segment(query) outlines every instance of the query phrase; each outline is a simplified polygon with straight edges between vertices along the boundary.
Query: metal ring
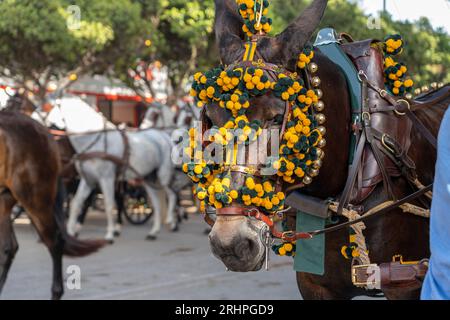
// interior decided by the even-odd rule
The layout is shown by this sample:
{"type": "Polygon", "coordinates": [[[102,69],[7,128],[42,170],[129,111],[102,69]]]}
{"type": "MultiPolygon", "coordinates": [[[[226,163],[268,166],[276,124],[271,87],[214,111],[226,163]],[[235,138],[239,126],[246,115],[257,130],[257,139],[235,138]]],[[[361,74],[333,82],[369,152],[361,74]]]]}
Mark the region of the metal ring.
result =
{"type": "MultiPolygon", "coordinates": [[[[406,103],[407,107],[408,110],[412,110],[411,109],[410,103],[406,100],[404,99],[401,99],[397,100],[397,103],[402,102],[406,103]]],[[[398,111],[395,107],[393,111],[394,111],[397,115],[402,116],[406,115],[406,112],[402,112],[398,111]]]]}
{"type": "Polygon", "coordinates": [[[372,120],[371,119],[371,116],[369,112],[363,112],[361,116],[363,120],[368,121],[372,120]]]}
{"type": "Polygon", "coordinates": [[[283,240],[287,238],[285,237],[287,237],[291,238],[295,236],[295,232],[293,231],[286,231],[282,233],[281,238],[283,240]]]}
{"type": "Polygon", "coordinates": [[[365,74],[363,70],[359,70],[358,75],[357,77],[360,82],[361,82],[365,81],[360,77],[363,76],[364,76],[365,80],[367,80],[367,76],[365,74]]]}
{"type": "Polygon", "coordinates": [[[379,91],[379,95],[384,98],[387,96],[388,92],[386,90],[382,89],[379,91]]]}

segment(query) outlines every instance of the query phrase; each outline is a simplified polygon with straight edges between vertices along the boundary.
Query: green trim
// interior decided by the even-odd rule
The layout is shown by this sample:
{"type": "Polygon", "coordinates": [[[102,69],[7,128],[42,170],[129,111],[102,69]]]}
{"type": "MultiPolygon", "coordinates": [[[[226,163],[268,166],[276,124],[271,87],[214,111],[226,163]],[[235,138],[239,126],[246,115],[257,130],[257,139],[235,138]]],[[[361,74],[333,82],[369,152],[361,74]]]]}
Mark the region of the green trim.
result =
{"type": "MultiPolygon", "coordinates": [[[[352,123],[359,123],[362,103],[362,87],[358,77],[358,73],[354,65],[348,56],[343,51],[338,43],[333,42],[315,46],[325,55],[339,67],[345,76],[349,90],[350,99],[352,111],[352,123]]],[[[349,157],[349,164],[353,163],[354,154],[356,146],[356,136],[352,133],[350,138],[351,142],[349,157]]]]}

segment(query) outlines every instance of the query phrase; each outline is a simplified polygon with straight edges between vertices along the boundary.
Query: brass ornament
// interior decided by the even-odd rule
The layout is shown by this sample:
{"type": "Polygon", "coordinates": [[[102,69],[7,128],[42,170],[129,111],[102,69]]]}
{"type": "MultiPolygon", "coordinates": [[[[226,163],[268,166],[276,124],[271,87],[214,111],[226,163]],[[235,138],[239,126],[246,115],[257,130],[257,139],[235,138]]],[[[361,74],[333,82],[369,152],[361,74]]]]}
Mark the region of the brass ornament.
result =
{"type": "Polygon", "coordinates": [[[325,106],[324,102],[322,101],[318,101],[315,105],[314,107],[317,112],[322,112],[324,110],[325,106]]]}
{"type": "Polygon", "coordinates": [[[311,82],[314,88],[315,86],[316,88],[320,86],[321,82],[320,78],[318,76],[314,76],[311,80],[311,82]]]}
{"type": "Polygon", "coordinates": [[[325,147],[326,143],[326,142],[325,138],[322,138],[318,143],[318,148],[321,148],[325,147]]]}
{"type": "Polygon", "coordinates": [[[324,155],[324,151],[321,149],[317,149],[317,155],[319,159],[322,159],[324,155]]]}
{"type": "Polygon", "coordinates": [[[316,73],[318,70],[318,65],[315,63],[310,63],[308,66],[309,71],[312,73],[316,73]]]}
{"type": "Polygon", "coordinates": [[[318,169],[321,168],[321,167],[323,163],[321,159],[319,159],[313,162],[313,167],[314,169],[318,169]]]}
{"type": "Polygon", "coordinates": [[[309,176],[305,175],[303,178],[302,182],[306,185],[307,185],[311,184],[312,180],[313,179],[309,176]]]}
{"type": "Polygon", "coordinates": [[[309,169],[308,173],[311,177],[315,177],[319,174],[319,170],[317,169],[316,169],[313,168],[309,169]]]}
{"type": "Polygon", "coordinates": [[[326,128],[324,126],[321,126],[317,127],[317,129],[322,136],[324,136],[326,133],[326,128]]]}
{"type": "Polygon", "coordinates": [[[316,89],[316,94],[319,99],[321,99],[323,95],[323,91],[320,89],[316,89]]]}
{"type": "Polygon", "coordinates": [[[326,119],[325,115],[320,113],[316,115],[315,116],[315,117],[319,125],[321,125],[325,123],[326,119]]]}

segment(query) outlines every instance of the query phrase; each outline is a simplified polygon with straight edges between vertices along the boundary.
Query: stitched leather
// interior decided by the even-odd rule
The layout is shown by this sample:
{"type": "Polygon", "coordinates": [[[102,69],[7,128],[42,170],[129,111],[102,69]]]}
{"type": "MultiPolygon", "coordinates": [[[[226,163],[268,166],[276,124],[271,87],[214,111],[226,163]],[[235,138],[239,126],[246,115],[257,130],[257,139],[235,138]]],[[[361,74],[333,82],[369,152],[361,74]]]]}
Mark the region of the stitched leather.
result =
{"type": "MultiPolygon", "coordinates": [[[[386,177],[397,177],[401,175],[399,167],[387,156],[383,153],[375,155],[372,149],[367,145],[364,151],[361,172],[359,178],[360,186],[354,189],[351,196],[350,202],[357,204],[366,199],[375,188],[383,179],[382,171],[376,160],[376,156],[384,166],[386,173],[385,179],[390,180],[386,177]]],[[[342,45],[343,50],[348,54],[358,70],[363,70],[372,83],[379,88],[384,88],[383,61],[383,56],[381,50],[372,46],[375,40],[365,40],[342,45]]],[[[388,134],[395,141],[406,154],[410,146],[410,136],[412,125],[410,121],[404,117],[398,116],[392,112],[378,112],[371,114],[371,127],[377,131],[388,134]]],[[[381,97],[378,92],[369,86],[367,92],[368,106],[369,110],[389,106],[390,103],[381,97]]],[[[372,141],[373,145],[379,149],[384,149],[379,141],[372,141]]]]}

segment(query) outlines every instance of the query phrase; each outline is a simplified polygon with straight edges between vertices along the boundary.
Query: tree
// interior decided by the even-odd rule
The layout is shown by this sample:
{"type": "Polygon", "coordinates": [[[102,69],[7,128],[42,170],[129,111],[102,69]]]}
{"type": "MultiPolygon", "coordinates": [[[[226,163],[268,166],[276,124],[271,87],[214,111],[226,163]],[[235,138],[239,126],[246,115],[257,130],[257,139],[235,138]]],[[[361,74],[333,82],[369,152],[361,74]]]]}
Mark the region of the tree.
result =
{"type": "Polygon", "coordinates": [[[153,33],[148,35],[147,46],[141,46],[141,50],[137,52],[134,63],[129,66],[123,65],[114,67],[116,75],[134,89],[139,94],[145,98],[148,92],[155,96],[150,69],[151,70],[156,62],[165,66],[167,71],[170,85],[172,92],[168,92],[169,104],[187,93],[185,89],[189,77],[197,67],[211,64],[215,59],[211,58],[211,52],[214,45],[214,39],[212,33],[212,28],[214,16],[214,5],[212,0],[196,0],[192,1],[178,0],[142,0],[138,1],[142,6],[142,18],[151,22],[153,33]]]}
{"type": "MultiPolygon", "coordinates": [[[[448,72],[450,65],[450,36],[442,29],[434,29],[427,18],[422,18],[417,22],[403,21],[394,21],[390,14],[381,14],[381,29],[368,28],[368,19],[373,17],[366,15],[359,7],[357,1],[339,0],[330,0],[320,27],[333,26],[338,32],[345,32],[351,34],[355,40],[359,40],[371,38],[383,40],[386,35],[397,33],[401,34],[406,43],[406,47],[399,60],[405,62],[409,69],[409,73],[415,81],[416,87],[424,85],[434,81],[450,82],[450,76],[448,72]]],[[[291,20],[299,14],[310,2],[309,0],[272,0],[271,14],[274,21],[273,33],[275,34],[283,30],[291,20]]]]}
{"type": "Polygon", "coordinates": [[[117,64],[128,63],[127,59],[131,50],[125,50],[134,46],[141,30],[146,28],[144,20],[140,18],[141,10],[140,5],[127,0],[78,0],[77,5],[82,16],[77,27],[71,29],[68,23],[74,19],[67,9],[72,1],[64,0],[5,0],[0,2],[0,75],[11,78],[19,85],[30,91],[37,91],[37,97],[42,101],[46,93],[48,85],[51,80],[60,82],[61,87],[67,85],[78,76],[85,73],[104,72],[113,62],[117,64]]]}

